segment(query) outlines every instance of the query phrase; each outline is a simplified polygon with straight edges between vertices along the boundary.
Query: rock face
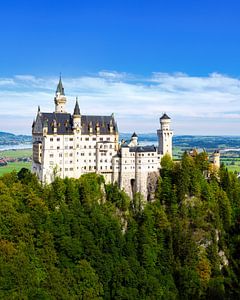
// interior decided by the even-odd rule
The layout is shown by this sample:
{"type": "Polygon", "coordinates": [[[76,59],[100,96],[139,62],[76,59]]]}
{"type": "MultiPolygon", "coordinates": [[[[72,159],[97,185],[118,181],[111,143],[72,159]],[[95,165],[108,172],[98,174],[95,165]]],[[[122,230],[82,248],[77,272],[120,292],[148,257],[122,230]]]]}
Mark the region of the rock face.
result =
{"type": "Polygon", "coordinates": [[[157,188],[158,180],[160,173],[156,171],[148,174],[147,181],[147,200],[151,202],[152,201],[154,201],[155,197],[155,192],[157,188]]]}

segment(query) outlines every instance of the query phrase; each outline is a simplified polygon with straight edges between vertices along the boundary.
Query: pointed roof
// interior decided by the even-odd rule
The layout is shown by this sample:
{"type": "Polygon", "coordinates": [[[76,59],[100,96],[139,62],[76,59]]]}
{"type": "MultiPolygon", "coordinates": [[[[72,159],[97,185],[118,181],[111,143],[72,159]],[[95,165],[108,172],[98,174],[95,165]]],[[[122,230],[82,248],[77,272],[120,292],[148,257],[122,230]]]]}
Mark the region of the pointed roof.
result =
{"type": "Polygon", "coordinates": [[[165,112],[160,119],[160,120],[165,119],[171,119],[165,112]]]}
{"type": "Polygon", "coordinates": [[[138,137],[138,135],[134,132],[132,135],[132,139],[134,137],[138,137]]]}
{"type": "Polygon", "coordinates": [[[78,100],[76,97],[76,101],[73,115],[80,115],[80,110],[78,102],[78,100]]]}
{"type": "Polygon", "coordinates": [[[60,74],[59,82],[57,86],[56,94],[59,93],[61,94],[59,95],[65,95],[64,90],[63,84],[62,83],[61,76],[60,74]]]}

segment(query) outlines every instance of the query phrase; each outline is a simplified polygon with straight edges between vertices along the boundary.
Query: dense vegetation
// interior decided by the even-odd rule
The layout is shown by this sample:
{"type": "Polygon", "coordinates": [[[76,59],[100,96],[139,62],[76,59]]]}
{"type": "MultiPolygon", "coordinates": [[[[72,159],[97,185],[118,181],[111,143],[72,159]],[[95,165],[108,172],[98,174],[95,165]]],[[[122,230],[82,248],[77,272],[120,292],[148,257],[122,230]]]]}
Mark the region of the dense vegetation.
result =
{"type": "Polygon", "coordinates": [[[56,179],[51,185],[41,186],[36,179],[26,168],[17,173],[7,174],[0,178],[0,299],[240,299],[240,274],[239,256],[240,244],[240,184],[235,175],[222,167],[220,171],[211,170],[204,152],[193,158],[184,153],[181,163],[173,163],[169,157],[163,157],[161,174],[156,192],[156,201],[144,205],[141,195],[136,194],[132,201],[114,185],[105,185],[102,177],[92,174],[85,175],[78,179],[56,179]]]}

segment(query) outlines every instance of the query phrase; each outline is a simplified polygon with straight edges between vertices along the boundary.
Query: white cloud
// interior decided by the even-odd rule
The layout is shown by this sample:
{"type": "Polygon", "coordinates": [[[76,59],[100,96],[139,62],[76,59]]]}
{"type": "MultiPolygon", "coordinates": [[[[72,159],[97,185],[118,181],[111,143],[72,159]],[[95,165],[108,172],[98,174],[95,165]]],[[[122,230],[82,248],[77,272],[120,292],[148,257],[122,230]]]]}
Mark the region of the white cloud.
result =
{"type": "MultiPolygon", "coordinates": [[[[134,75],[112,71],[102,71],[95,75],[70,78],[62,78],[68,100],[67,108],[70,113],[74,108],[75,95],[79,97],[82,114],[110,114],[115,111],[120,131],[125,132],[135,130],[139,132],[154,132],[157,128],[159,118],[163,112],[167,112],[172,118],[174,130],[179,134],[239,134],[240,122],[240,107],[239,103],[240,87],[240,80],[223,74],[213,73],[205,77],[189,76],[183,73],[154,73],[150,76],[145,78],[134,75]]],[[[7,125],[8,131],[16,132],[21,117],[21,126],[24,132],[30,132],[29,124],[35,115],[38,104],[42,111],[54,111],[54,105],[53,100],[58,78],[48,77],[37,77],[30,75],[17,75],[11,78],[0,78],[0,93],[1,115],[5,116],[10,115],[14,117],[16,122],[7,125]],[[24,119],[26,123],[24,128],[24,119]]],[[[0,120],[0,130],[5,130],[6,120],[0,120]]]]}

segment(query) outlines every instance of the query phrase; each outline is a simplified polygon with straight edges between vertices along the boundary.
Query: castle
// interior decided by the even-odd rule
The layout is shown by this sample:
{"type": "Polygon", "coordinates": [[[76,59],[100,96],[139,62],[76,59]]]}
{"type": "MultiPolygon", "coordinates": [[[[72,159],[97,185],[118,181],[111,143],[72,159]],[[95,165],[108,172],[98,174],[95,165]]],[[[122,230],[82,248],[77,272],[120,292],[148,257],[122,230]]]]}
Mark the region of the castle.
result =
{"type": "Polygon", "coordinates": [[[73,114],[66,112],[65,107],[67,99],[64,90],[61,78],[60,76],[54,100],[55,104],[55,111],[52,113],[43,113],[38,106],[37,116],[32,125],[33,151],[33,157],[32,170],[37,176],[41,182],[49,183],[53,181],[56,175],[62,178],[68,177],[77,178],[84,174],[94,172],[103,175],[106,183],[117,183],[122,190],[123,188],[131,198],[135,192],[141,193],[145,199],[151,197],[151,182],[156,180],[159,174],[161,157],[167,153],[172,157],[172,142],[173,132],[170,127],[171,120],[165,112],[160,119],[160,128],[157,132],[158,138],[158,148],[153,145],[149,146],[142,146],[138,144],[138,136],[134,132],[129,143],[123,141],[119,145],[119,136],[117,124],[113,114],[109,116],[82,115],[79,106],[77,98],[73,114]]]}

